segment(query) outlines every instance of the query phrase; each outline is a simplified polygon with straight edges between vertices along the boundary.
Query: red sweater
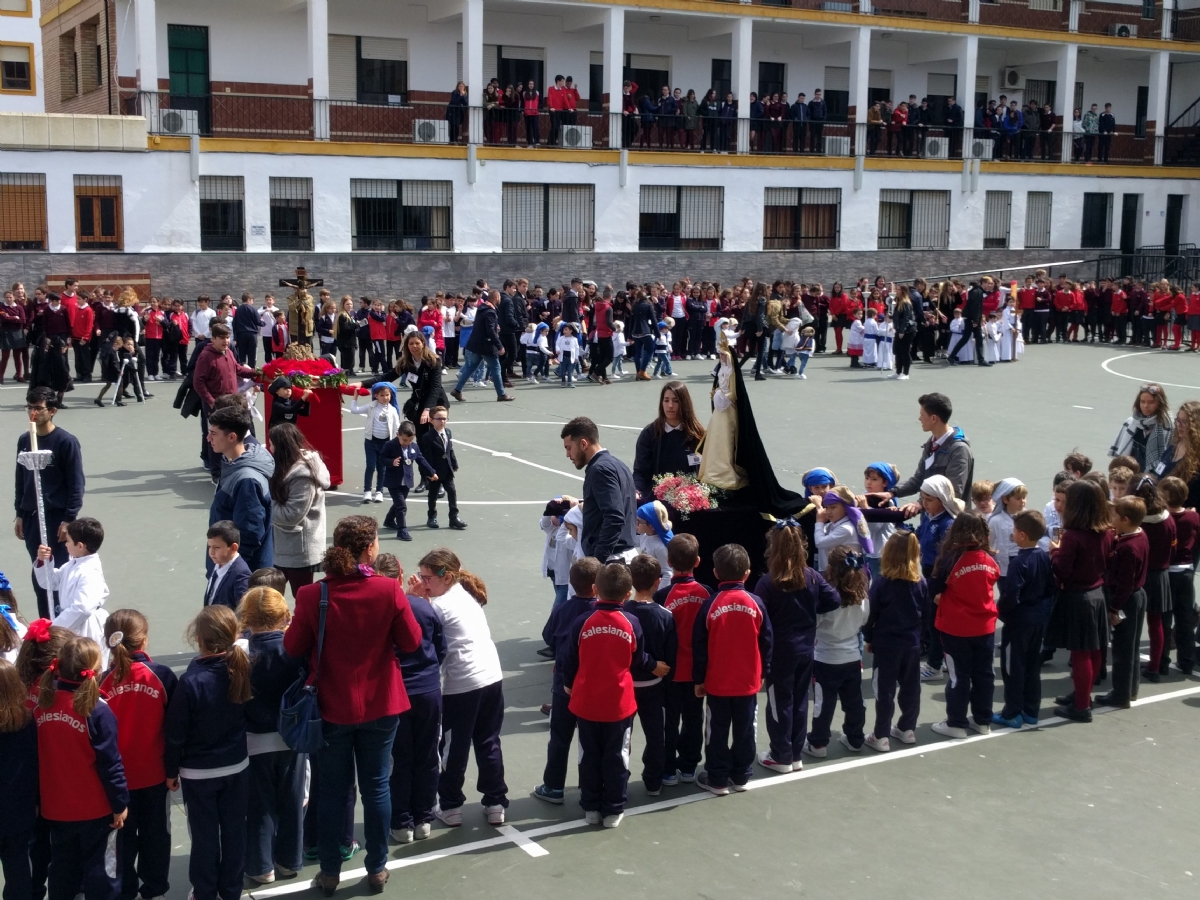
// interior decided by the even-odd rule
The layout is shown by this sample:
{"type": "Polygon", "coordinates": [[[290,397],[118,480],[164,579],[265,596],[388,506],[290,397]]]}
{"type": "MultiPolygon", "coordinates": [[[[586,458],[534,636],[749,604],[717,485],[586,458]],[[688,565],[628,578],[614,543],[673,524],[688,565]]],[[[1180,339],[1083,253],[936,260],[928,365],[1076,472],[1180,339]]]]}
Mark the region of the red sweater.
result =
{"type": "Polygon", "coordinates": [[[1056,310],[1062,312],[1069,311],[1073,308],[1074,298],[1072,291],[1060,291],[1055,292],[1053,299],[1053,305],[1056,310]]]}
{"type": "Polygon", "coordinates": [[[655,598],[674,618],[678,643],[675,667],[671,673],[672,679],[677,682],[692,682],[692,639],[695,620],[701,607],[711,596],[709,590],[690,576],[675,576],[669,587],[656,593],[655,598]]]}
{"type": "Polygon", "coordinates": [[[1108,605],[1111,610],[1116,611],[1122,609],[1132,594],[1143,587],[1146,579],[1149,548],[1145,533],[1140,529],[1132,533],[1120,535],[1115,534],[1104,577],[1104,582],[1108,595],[1108,605]]]}
{"type": "Polygon", "coordinates": [[[434,330],[433,334],[435,345],[438,349],[444,349],[443,322],[442,314],[438,308],[426,307],[420,311],[417,323],[419,328],[423,329],[427,325],[432,327],[434,330]]]}
{"type": "Polygon", "coordinates": [[[1111,311],[1114,316],[1122,316],[1126,315],[1128,311],[1127,298],[1124,291],[1117,289],[1112,292],[1111,311]]]}
{"type": "Polygon", "coordinates": [[[72,320],[71,337],[78,341],[90,341],[95,325],[95,315],[93,309],[87,305],[82,305],[75,310],[72,320]]]}
{"type": "Polygon", "coordinates": [[[1037,292],[1035,288],[1026,288],[1018,291],[1018,297],[1019,305],[1022,310],[1031,310],[1035,308],[1036,302],[1036,296],[1037,292]]]}
{"type": "Polygon", "coordinates": [[[169,668],[153,663],[145,654],[137,653],[128,678],[119,685],[115,684],[114,674],[110,671],[101,684],[101,688],[118,723],[118,746],[125,769],[129,790],[136,790],[162,784],[166,777],[164,762],[165,741],[164,726],[167,704],[178,679],[169,668]]]}
{"type": "Polygon", "coordinates": [[[704,603],[697,615],[693,630],[693,680],[698,684],[703,684],[708,694],[724,697],[752,696],[757,693],[764,677],[768,675],[773,645],[773,634],[764,606],[758,597],[746,591],[742,583],[723,583],[714,597],[704,603]]]}
{"type": "Polygon", "coordinates": [[[145,338],[148,340],[156,340],[162,338],[162,320],[165,314],[160,310],[156,311],[152,310],[146,313],[145,318],[145,338]]]}
{"type": "Polygon", "coordinates": [[[951,569],[946,581],[946,586],[938,601],[935,626],[940,632],[961,637],[974,637],[994,633],[998,613],[992,590],[1000,577],[999,566],[990,554],[982,550],[971,550],[960,555],[951,569]]]}
{"type": "Polygon", "coordinates": [[[648,660],[652,669],[655,662],[644,653],[642,632],[636,617],[624,611],[619,603],[599,601],[593,610],[579,617],[572,629],[572,637],[564,674],[564,683],[571,691],[569,710],[579,718],[597,722],[615,722],[632,717],[637,710],[631,665],[643,666],[648,660]]]}
{"type": "Polygon", "coordinates": [[[1098,532],[1067,528],[1063,530],[1059,548],[1052,552],[1052,567],[1060,590],[1074,592],[1089,591],[1102,585],[1109,555],[1113,546],[1114,536],[1111,531],[1098,532]]]}
{"type": "Polygon", "coordinates": [[[1146,534],[1149,543],[1148,570],[1152,573],[1160,572],[1167,569],[1171,563],[1177,539],[1176,524],[1168,512],[1161,521],[1154,522],[1150,520],[1153,516],[1148,516],[1143,520],[1142,529],[1146,534]]]}
{"type": "Polygon", "coordinates": [[[124,811],[129,800],[124,771],[117,745],[117,721],[102,699],[88,716],[82,716],[74,710],[74,692],[60,688],[55,691],[53,704],[48,708],[38,707],[35,713],[38,743],[41,815],[47,820],[61,822],[79,822],[103,818],[124,811]]]}
{"type": "Polygon", "coordinates": [[[1188,307],[1187,311],[1189,315],[1200,315],[1200,292],[1189,295],[1188,300],[1188,307]]]}
{"type": "MultiPolygon", "coordinates": [[[[354,725],[405,712],[410,706],[397,659],[397,650],[410,654],[420,646],[422,634],[399,582],[382,576],[365,577],[359,574],[327,578],[329,598],[324,645],[319,672],[318,696],[322,718],[335,724],[354,725]]],[[[284,649],[291,656],[307,659],[310,674],[316,665],[316,651],[322,581],[302,587],[297,593],[295,617],[284,635],[284,649]]]]}

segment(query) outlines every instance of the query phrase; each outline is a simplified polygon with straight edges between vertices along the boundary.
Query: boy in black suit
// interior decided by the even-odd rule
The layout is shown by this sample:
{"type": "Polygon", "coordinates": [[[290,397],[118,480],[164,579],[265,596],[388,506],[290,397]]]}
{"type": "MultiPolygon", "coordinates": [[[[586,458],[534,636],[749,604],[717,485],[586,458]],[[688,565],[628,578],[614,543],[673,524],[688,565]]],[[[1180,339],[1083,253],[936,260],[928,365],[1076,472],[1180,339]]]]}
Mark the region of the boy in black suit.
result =
{"type": "Polygon", "coordinates": [[[385,528],[396,527],[398,540],[412,541],[406,526],[407,496],[414,484],[414,463],[419,466],[424,476],[432,483],[440,479],[416,444],[416,428],[408,420],[400,422],[397,437],[385,443],[381,454],[385,467],[385,484],[392,498],[392,505],[383,523],[385,528]]]}
{"type": "Polygon", "coordinates": [[[442,488],[445,490],[449,507],[450,527],[457,530],[465,529],[467,524],[458,517],[457,496],[454,481],[454,473],[459,469],[454,451],[451,432],[447,429],[448,411],[445,406],[437,406],[432,410],[430,422],[432,428],[419,438],[420,448],[429,464],[436,472],[437,480],[430,483],[428,497],[428,528],[439,528],[436,503],[442,488]]]}
{"type": "Polygon", "coordinates": [[[240,532],[231,520],[222,520],[214,523],[207,531],[207,550],[214,567],[209,576],[204,598],[204,606],[223,605],[236,611],[247,588],[252,573],[248,565],[238,552],[240,532]]]}

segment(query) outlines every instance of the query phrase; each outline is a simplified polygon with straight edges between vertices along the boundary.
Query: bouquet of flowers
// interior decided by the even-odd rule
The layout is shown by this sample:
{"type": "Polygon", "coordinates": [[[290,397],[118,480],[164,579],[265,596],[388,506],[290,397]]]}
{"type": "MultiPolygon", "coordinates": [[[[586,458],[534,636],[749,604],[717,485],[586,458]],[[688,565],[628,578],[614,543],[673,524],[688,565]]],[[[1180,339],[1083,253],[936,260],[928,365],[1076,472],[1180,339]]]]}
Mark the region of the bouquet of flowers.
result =
{"type": "Polygon", "coordinates": [[[278,358],[263,366],[262,373],[264,383],[269,384],[272,379],[281,375],[288,377],[295,387],[303,389],[320,388],[339,388],[346,384],[348,379],[345,370],[339,368],[324,359],[319,358],[299,359],[278,358]]]}
{"type": "Polygon", "coordinates": [[[694,475],[677,473],[658,476],[654,479],[654,497],[679,513],[681,519],[686,520],[692,512],[707,510],[716,508],[723,493],[719,488],[700,482],[694,475]]]}

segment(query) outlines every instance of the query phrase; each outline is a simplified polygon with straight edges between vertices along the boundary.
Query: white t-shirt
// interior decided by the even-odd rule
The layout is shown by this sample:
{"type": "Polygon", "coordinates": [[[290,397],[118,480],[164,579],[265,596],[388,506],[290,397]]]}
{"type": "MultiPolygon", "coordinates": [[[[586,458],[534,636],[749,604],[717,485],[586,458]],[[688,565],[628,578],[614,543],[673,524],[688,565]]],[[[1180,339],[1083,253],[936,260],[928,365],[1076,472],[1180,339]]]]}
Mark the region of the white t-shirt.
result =
{"type": "Polygon", "coordinates": [[[216,317],[216,311],[210,307],[207,309],[196,309],[191,315],[191,330],[194,337],[202,336],[206,338],[211,338],[210,328],[212,320],[216,317]]]}
{"type": "MultiPolygon", "coordinates": [[[[846,606],[818,616],[814,653],[814,660],[831,665],[839,665],[861,661],[862,656],[859,641],[859,632],[867,619],[869,611],[869,600],[865,597],[861,605],[846,606]]],[[[836,697],[824,697],[822,702],[836,702],[836,697]]]]}
{"type": "Polygon", "coordinates": [[[455,306],[443,306],[442,311],[443,323],[442,330],[444,338],[452,338],[456,335],[454,318],[457,313],[455,306]]]}
{"type": "Polygon", "coordinates": [[[275,306],[265,307],[259,310],[260,330],[260,336],[269,338],[273,336],[273,330],[275,323],[274,314],[279,308],[275,306]]]}
{"type": "Polygon", "coordinates": [[[443,595],[431,599],[442,615],[446,652],[441,668],[444,695],[461,694],[493,684],[501,680],[503,675],[496,648],[490,636],[490,630],[483,607],[457,582],[443,595]]]}

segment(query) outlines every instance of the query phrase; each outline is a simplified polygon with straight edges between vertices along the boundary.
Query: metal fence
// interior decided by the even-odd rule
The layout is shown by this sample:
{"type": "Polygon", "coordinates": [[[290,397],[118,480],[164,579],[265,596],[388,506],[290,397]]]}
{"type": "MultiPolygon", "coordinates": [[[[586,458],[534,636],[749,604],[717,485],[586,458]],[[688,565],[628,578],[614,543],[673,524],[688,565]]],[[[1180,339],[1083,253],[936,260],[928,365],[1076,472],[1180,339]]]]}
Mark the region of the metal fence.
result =
{"type": "Polygon", "coordinates": [[[1184,244],[1176,248],[1154,247],[1144,247],[1132,254],[1103,254],[1096,261],[1096,280],[1103,278],[1122,278],[1127,277],[1147,282],[1160,280],[1164,278],[1183,287],[1186,291],[1191,284],[1200,281],[1200,250],[1193,244],[1184,244]]]}

